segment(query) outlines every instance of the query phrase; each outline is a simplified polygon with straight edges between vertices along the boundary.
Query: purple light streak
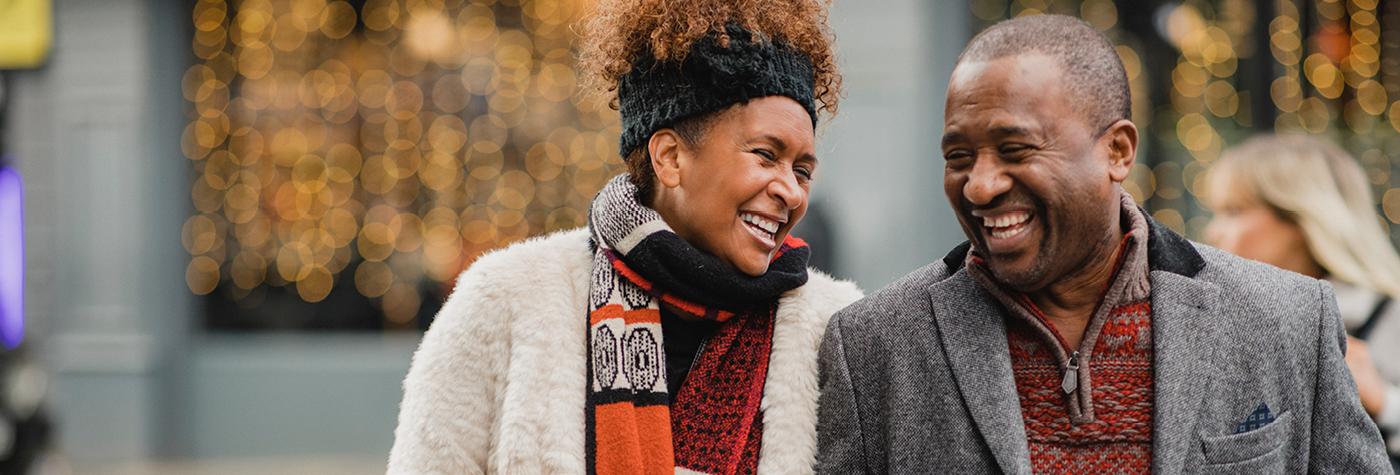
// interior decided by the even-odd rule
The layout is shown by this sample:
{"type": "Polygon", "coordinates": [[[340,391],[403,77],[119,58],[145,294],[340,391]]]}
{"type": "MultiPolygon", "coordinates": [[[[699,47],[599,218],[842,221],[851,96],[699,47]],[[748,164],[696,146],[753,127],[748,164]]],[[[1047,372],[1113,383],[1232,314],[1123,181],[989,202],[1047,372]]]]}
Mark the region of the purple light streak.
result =
{"type": "Polygon", "coordinates": [[[23,302],[24,267],[22,182],[18,171],[12,168],[0,167],[0,342],[8,349],[15,349],[22,342],[24,325],[23,302]]]}

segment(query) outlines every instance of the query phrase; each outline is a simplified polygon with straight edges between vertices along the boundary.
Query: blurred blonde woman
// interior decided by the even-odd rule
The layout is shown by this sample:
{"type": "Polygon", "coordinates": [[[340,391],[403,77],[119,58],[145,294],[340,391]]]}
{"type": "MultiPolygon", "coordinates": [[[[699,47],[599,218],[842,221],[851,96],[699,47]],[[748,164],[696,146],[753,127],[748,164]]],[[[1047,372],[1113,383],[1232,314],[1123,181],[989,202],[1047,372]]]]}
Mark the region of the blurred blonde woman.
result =
{"type": "Polygon", "coordinates": [[[1387,435],[1393,463],[1400,452],[1400,314],[1400,304],[1393,301],[1400,296],[1400,260],[1377,213],[1367,175],[1349,154],[1329,141],[1305,135],[1272,135],[1253,138],[1224,153],[1207,175],[1206,201],[1215,214],[1207,229],[1207,239],[1226,251],[1331,282],[1335,290],[1341,316],[1350,335],[1346,357],[1364,407],[1387,435]]]}

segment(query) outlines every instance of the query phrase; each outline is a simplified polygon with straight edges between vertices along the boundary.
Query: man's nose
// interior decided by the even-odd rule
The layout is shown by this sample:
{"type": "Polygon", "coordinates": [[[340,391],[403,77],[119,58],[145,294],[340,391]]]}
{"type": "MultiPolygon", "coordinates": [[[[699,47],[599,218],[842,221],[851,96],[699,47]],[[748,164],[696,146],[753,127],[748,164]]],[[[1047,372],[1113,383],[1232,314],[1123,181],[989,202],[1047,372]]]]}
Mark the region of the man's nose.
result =
{"type": "Polygon", "coordinates": [[[963,190],[965,198],[973,204],[981,206],[989,204],[999,196],[1009,191],[1012,185],[1012,180],[1005,172],[1002,166],[995,157],[977,157],[963,190]]]}

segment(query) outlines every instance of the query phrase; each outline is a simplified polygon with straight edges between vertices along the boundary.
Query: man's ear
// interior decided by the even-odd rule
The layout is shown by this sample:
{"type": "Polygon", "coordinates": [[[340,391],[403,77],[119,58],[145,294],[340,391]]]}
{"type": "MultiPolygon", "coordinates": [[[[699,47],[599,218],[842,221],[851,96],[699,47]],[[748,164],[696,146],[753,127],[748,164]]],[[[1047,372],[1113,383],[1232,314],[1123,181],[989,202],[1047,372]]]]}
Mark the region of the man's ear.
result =
{"type": "Polygon", "coordinates": [[[682,156],[685,152],[678,134],[674,129],[664,128],[653,133],[647,144],[652,168],[661,186],[672,188],[680,185],[681,179],[680,169],[682,160],[682,156]]]}
{"type": "Polygon", "coordinates": [[[1120,183],[1126,180],[1136,159],[1136,152],[1139,141],[1138,129],[1130,120],[1122,119],[1111,125],[1105,132],[1101,140],[1106,140],[1108,148],[1109,172],[1111,179],[1116,183],[1120,183]]]}

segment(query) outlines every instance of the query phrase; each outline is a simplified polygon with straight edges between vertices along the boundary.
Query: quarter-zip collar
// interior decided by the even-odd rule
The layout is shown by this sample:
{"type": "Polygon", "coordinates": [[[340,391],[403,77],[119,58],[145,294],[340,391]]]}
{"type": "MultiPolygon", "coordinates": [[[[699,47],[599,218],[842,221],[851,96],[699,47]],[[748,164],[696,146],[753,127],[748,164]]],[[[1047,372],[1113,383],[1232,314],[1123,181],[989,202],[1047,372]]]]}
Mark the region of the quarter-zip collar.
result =
{"type": "Polygon", "coordinates": [[[975,251],[967,253],[966,262],[970,275],[1002,305],[1012,317],[1028,324],[1054,354],[1063,375],[1061,389],[1068,394],[1069,414],[1073,423],[1080,424],[1094,421],[1092,376],[1089,363],[1093,357],[1099,334],[1114,308],[1124,304],[1146,300],[1150,297],[1148,254],[1149,228],[1146,216],[1126,191],[1120,195],[1122,219],[1128,226],[1122,242],[1113,277],[1100,299],[1078,348],[1071,348],[1044,314],[1026,295],[1005,288],[995,280],[975,251]]]}

